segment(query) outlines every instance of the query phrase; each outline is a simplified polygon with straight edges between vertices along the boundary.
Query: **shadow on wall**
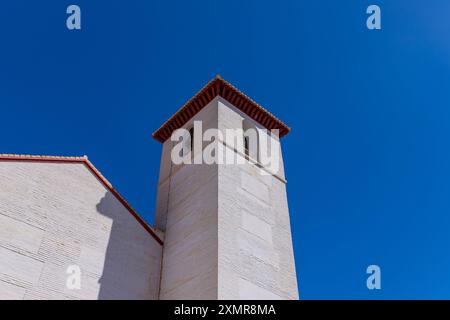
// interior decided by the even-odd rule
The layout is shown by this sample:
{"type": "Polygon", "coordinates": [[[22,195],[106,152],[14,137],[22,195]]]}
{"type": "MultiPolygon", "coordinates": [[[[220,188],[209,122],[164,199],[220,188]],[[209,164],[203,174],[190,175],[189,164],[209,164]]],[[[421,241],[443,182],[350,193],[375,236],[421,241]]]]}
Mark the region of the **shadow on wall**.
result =
{"type": "MultiPolygon", "coordinates": [[[[123,299],[156,299],[159,286],[159,270],[160,256],[159,245],[154,246],[155,241],[130,214],[127,210],[109,190],[96,206],[98,212],[112,220],[102,274],[99,280],[100,286],[98,297],[99,300],[123,299]]],[[[99,230],[99,232],[105,232],[105,230],[99,230]]]]}

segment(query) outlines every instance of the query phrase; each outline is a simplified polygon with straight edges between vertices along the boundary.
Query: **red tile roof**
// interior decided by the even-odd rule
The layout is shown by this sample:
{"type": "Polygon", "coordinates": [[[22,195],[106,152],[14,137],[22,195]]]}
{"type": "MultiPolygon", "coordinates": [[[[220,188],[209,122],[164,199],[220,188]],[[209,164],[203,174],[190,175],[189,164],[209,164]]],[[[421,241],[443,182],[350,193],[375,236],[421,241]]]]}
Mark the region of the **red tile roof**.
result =
{"type": "Polygon", "coordinates": [[[163,242],[159,236],[155,232],[152,227],[147,224],[143,219],[131,206],[119,193],[118,191],[114,189],[112,185],[95,167],[88,159],[87,156],[79,157],[51,156],[26,155],[8,154],[0,154],[0,161],[23,161],[46,162],[73,163],[80,163],[85,165],[98,179],[119,201],[144,228],[161,246],[163,242]]]}
{"type": "Polygon", "coordinates": [[[278,129],[281,138],[290,132],[290,128],[272,114],[236,88],[228,82],[218,75],[209,82],[192,98],[183,106],[157,130],[151,136],[162,143],[169,138],[174,130],[180,128],[217,96],[221,96],[243,112],[268,129],[278,129]]]}

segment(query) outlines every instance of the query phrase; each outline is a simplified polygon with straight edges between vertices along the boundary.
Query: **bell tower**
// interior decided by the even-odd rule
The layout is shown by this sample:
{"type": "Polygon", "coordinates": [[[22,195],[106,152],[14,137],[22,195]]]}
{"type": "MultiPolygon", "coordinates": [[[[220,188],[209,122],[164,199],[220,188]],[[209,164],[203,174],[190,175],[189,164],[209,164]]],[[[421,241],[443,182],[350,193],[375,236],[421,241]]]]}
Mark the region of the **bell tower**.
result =
{"type": "Polygon", "coordinates": [[[155,218],[155,226],[164,233],[164,241],[159,299],[298,299],[298,293],[286,191],[286,186],[280,141],[290,130],[285,124],[218,75],[153,133],[153,137],[162,143],[162,151],[155,218]],[[178,135],[179,140],[173,138],[180,129],[186,129],[178,135]],[[174,156],[186,160],[182,163],[175,161],[174,156]],[[204,160],[208,155],[217,161],[204,160]]]}

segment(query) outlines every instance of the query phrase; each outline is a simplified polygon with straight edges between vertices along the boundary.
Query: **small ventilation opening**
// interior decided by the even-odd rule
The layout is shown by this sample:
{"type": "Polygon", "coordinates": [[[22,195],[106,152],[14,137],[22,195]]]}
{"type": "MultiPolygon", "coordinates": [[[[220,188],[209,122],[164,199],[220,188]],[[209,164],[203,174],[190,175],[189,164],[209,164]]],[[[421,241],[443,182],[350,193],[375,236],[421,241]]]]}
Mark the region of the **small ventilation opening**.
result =
{"type": "Polygon", "coordinates": [[[246,156],[249,156],[249,138],[248,136],[244,136],[244,151],[246,156]]]}

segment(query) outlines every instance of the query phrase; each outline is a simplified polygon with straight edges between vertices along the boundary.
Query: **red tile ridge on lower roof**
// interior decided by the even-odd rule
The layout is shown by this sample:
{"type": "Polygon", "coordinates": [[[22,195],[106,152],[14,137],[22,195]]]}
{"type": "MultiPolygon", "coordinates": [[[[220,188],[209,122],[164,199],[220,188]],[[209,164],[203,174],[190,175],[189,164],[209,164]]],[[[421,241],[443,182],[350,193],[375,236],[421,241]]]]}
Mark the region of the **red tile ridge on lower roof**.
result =
{"type": "Polygon", "coordinates": [[[143,219],[136,211],[111,184],[89,160],[87,156],[78,157],[62,156],[34,155],[12,154],[0,154],[0,161],[23,161],[46,162],[76,163],[85,164],[88,168],[97,178],[119,201],[133,216],[156,241],[161,245],[163,245],[163,241],[156,233],[150,225],[143,220],[143,219]]]}

